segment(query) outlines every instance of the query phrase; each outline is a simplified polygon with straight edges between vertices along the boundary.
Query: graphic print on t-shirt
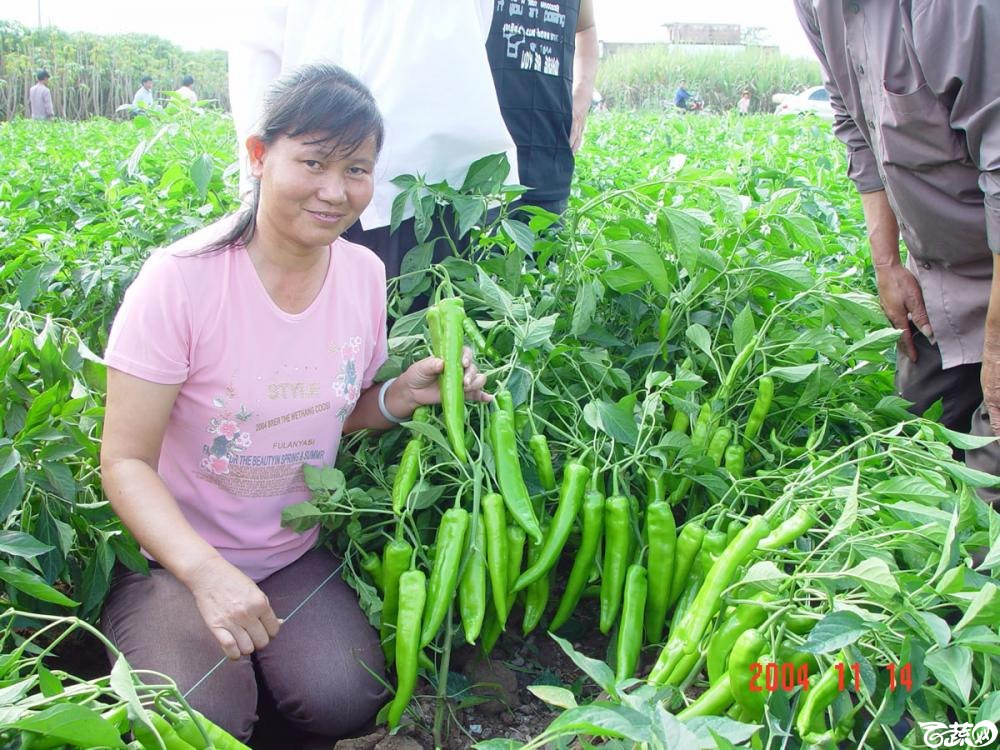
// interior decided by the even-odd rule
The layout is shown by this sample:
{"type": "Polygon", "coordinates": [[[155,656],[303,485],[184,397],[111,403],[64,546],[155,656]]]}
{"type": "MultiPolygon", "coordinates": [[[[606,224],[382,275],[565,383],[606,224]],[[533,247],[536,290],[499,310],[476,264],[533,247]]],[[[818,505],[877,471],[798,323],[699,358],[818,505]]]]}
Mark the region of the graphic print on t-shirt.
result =
{"type": "MultiPolygon", "coordinates": [[[[275,440],[266,434],[269,430],[317,417],[329,418],[328,413],[337,408],[335,417],[341,425],[352,412],[361,393],[361,367],[358,360],[362,352],[362,338],[354,336],[341,346],[331,346],[332,354],[340,359],[340,366],[334,379],[325,383],[314,380],[291,381],[281,376],[282,369],[274,371],[274,380],[265,385],[265,397],[269,406],[267,419],[247,409],[231,384],[223,393],[213,398],[213,405],[219,412],[209,422],[207,429],[209,440],[203,446],[198,476],[237,497],[273,497],[306,490],[302,469],[302,463],[322,464],[326,457],[326,448],[319,446],[308,422],[303,422],[302,438],[275,440]],[[312,401],[307,405],[298,406],[303,401],[312,401]]],[[[319,370],[306,366],[300,372],[319,370]]]]}
{"type": "Polygon", "coordinates": [[[502,34],[506,41],[508,58],[518,59],[521,70],[532,70],[553,76],[560,76],[561,48],[567,17],[559,2],[548,2],[544,0],[497,0],[495,14],[509,18],[503,23],[502,34]]]}

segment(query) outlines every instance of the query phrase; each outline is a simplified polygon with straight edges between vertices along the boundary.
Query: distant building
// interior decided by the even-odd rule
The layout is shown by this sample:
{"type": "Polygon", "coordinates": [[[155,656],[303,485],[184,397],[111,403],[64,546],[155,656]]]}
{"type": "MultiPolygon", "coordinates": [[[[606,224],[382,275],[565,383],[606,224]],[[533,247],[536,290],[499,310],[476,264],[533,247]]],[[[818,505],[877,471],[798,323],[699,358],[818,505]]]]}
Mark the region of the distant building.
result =
{"type": "Polygon", "coordinates": [[[775,46],[764,46],[756,44],[745,44],[743,40],[743,28],[738,24],[684,23],[664,23],[654,34],[656,38],[639,41],[624,41],[600,40],[600,57],[613,55],[623,52],[657,48],[669,48],[689,52],[713,51],[730,52],[741,52],[750,46],[763,52],[776,54],[779,49],[775,46]]]}

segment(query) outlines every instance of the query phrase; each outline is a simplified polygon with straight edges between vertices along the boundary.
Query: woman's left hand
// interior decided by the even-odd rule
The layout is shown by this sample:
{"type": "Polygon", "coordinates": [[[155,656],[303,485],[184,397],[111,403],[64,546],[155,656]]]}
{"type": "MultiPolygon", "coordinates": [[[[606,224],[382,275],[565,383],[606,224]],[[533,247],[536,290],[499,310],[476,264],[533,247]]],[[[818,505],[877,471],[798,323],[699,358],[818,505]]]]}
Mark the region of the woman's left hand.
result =
{"type": "MultiPolygon", "coordinates": [[[[409,396],[416,405],[441,403],[441,398],[438,383],[438,377],[444,369],[444,360],[434,357],[428,357],[414,363],[398,377],[397,384],[409,388],[409,396]]],[[[487,379],[485,375],[479,372],[473,360],[471,348],[463,347],[462,363],[464,368],[463,381],[465,398],[469,401],[488,402],[494,398],[483,390],[487,379]]]]}

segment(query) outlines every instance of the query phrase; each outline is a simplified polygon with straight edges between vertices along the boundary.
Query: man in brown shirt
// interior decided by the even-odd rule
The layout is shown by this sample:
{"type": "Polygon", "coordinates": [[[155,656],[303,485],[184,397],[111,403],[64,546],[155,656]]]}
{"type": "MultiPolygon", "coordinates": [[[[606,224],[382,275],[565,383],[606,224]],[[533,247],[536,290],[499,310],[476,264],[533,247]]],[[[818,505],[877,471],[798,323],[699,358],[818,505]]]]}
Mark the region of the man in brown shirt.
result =
{"type": "MultiPolygon", "coordinates": [[[[944,406],[941,422],[952,429],[987,436],[1000,433],[1000,271],[1000,183],[1000,72],[994,52],[1000,47],[1000,2],[996,0],[794,0],[799,19],[821,61],[835,114],[834,131],[848,148],[849,174],[861,194],[881,305],[891,323],[902,331],[897,350],[896,387],[920,414],[940,398],[944,406]],[[900,258],[899,237],[909,250],[905,265],[900,258]]],[[[1000,449],[994,444],[966,455],[968,464],[1000,476],[1000,449]]]]}

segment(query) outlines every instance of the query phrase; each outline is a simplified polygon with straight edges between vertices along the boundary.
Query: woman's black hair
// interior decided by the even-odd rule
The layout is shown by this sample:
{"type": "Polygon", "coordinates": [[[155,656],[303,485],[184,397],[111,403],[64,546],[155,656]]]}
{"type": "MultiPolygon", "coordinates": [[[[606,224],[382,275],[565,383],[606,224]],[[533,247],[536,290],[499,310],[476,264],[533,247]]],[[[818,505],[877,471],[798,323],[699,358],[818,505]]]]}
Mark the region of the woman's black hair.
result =
{"type": "MultiPolygon", "coordinates": [[[[360,80],[340,67],[330,64],[307,64],[294,69],[276,81],[265,97],[263,112],[255,132],[266,147],[281,137],[311,136],[310,144],[321,144],[329,147],[329,154],[350,155],[371,138],[375,140],[376,157],[384,142],[384,128],[382,118],[372,94],[360,80]]],[[[240,213],[232,229],[201,252],[206,253],[225,249],[235,244],[247,245],[254,236],[260,193],[259,181],[254,180],[251,205],[240,213]]]]}
{"type": "Polygon", "coordinates": [[[181,86],[189,86],[193,85],[194,81],[193,77],[190,75],[185,75],[181,80],[181,86]]]}

